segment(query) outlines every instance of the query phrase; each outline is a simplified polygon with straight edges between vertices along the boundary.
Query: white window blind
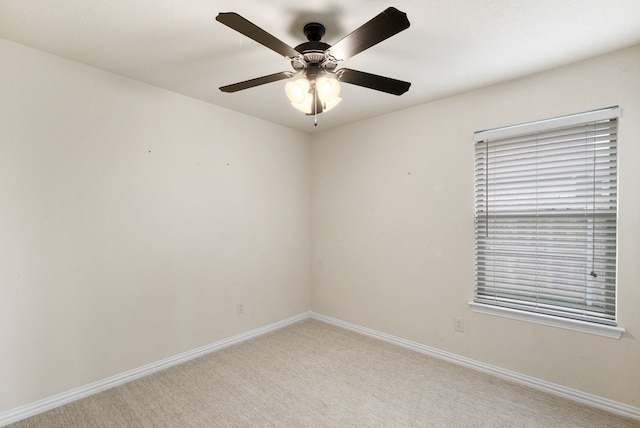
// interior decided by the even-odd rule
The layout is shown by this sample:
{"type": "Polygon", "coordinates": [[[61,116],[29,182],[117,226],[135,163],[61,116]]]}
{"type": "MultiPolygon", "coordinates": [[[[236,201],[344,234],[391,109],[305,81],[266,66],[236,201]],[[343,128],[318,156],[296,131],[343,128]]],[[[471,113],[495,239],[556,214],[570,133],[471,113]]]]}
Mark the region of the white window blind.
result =
{"type": "Polygon", "coordinates": [[[518,310],[607,325],[616,325],[616,263],[617,173],[616,152],[618,107],[605,109],[543,121],[475,133],[475,285],[474,302],[518,310]]]}

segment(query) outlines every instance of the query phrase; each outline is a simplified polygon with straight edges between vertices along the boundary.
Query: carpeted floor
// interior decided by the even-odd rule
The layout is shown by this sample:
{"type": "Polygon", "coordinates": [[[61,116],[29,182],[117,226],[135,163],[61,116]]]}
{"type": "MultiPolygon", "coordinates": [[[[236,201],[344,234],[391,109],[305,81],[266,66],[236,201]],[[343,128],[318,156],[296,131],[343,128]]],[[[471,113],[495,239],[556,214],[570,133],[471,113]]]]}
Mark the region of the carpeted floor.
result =
{"type": "Polygon", "coordinates": [[[628,419],[537,391],[314,320],[307,320],[297,324],[55,409],[11,425],[15,428],[40,427],[509,427],[617,427],[640,427],[640,422],[628,419]]]}

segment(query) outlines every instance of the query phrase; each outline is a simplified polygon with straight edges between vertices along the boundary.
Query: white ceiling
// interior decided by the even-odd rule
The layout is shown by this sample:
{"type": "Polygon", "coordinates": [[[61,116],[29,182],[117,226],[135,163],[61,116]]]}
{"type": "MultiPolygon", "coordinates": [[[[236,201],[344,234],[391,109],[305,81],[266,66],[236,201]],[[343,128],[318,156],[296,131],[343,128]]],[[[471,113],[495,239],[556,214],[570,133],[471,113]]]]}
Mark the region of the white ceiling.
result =
{"type": "Polygon", "coordinates": [[[522,76],[640,43],[640,0],[398,0],[394,2],[375,0],[318,0],[311,2],[282,0],[0,0],[0,37],[266,120],[309,132],[325,129],[417,105],[471,89],[522,76]],[[292,68],[287,59],[216,21],[217,12],[236,12],[291,46],[306,41],[301,28],[308,22],[322,22],[328,31],[322,40],[331,45],[390,6],[394,6],[407,14],[412,27],[344,62],[345,67],[413,82],[409,92],[399,97],[347,84],[342,85],[342,103],[333,110],[318,116],[319,126],[314,128],[312,119],[292,108],[284,93],[285,80],[234,93],[221,93],[217,87],[292,68]]]}

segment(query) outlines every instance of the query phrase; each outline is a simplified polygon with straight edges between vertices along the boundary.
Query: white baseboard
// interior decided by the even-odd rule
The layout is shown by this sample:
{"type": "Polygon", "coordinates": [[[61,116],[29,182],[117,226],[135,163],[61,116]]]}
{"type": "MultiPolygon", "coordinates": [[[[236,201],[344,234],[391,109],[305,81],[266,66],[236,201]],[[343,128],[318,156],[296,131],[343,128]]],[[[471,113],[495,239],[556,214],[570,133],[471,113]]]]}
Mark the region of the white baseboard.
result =
{"type": "Polygon", "coordinates": [[[430,356],[444,360],[526,386],[548,393],[578,402],[623,416],[640,420],[640,408],[632,406],[584,392],[491,365],[445,351],[371,329],[334,318],[312,312],[311,317],[318,320],[381,340],[399,346],[430,356]]]}
{"type": "Polygon", "coordinates": [[[40,400],[0,413],[0,427],[10,424],[29,417],[151,374],[262,335],[306,319],[312,318],[424,354],[518,383],[542,391],[634,419],[640,420],[640,408],[635,407],[560,385],[555,384],[494,366],[398,337],[324,315],[312,312],[307,312],[243,333],[134,369],[40,400]]]}
{"type": "Polygon", "coordinates": [[[64,392],[0,413],[0,428],[26,418],[103,391],[182,363],[265,334],[306,319],[312,315],[309,311],[301,314],[218,341],[195,349],[178,354],[156,362],[152,363],[64,392]]]}

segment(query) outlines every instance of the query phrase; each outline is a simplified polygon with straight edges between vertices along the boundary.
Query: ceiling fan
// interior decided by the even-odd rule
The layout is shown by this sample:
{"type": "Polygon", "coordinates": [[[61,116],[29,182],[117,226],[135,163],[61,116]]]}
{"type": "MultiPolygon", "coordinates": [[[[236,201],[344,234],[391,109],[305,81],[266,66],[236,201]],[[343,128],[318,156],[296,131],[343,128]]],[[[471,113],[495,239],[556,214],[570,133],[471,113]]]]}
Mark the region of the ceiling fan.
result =
{"type": "Polygon", "coordinates": [[[410,24],[405,13],[391,6],[333,45],[321,41],[326,29],[322,24],[315,22],[306,24],[303,30],[308,41],[293,48],[241,16],[235,12],[219,13],[216,20],[289,59],[294,70],[276,73],[221,87],[221,91],[230,93],[285,79],[291,79],[284,88],[293,106],[307,114],[316,116],[315,124],[317,125],[317,114],[328,111],[341,101],[339,95],[340,87],[339,82],[352,84],[400,96],[409,89],[411,83],[382,76],[346,68],[336,69],[339,63],[408,28],[410,24]]]}

